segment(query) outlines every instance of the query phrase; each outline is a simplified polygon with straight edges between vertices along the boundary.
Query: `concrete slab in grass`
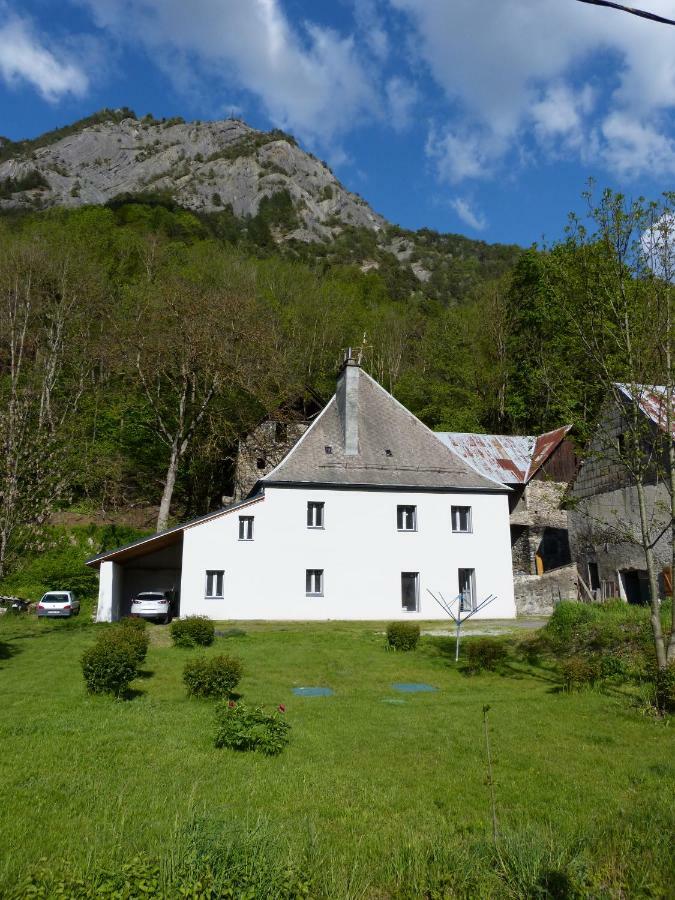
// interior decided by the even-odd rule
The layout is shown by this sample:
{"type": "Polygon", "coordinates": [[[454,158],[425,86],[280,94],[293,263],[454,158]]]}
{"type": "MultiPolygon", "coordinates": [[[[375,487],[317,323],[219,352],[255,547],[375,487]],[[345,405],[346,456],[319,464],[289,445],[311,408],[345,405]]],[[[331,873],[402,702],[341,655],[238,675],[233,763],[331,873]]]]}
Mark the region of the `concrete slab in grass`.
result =
{"type": "Polygon", "coordinates": [[[395,683],[391,685],[394,690],[403,693],[419,693],[434,692],[438,690],[433,686],[423,683],[395,683]]]}
{"type": "Polygon", "coordinates": [[[296,687],[292,688],[292,692],[297,696],[310,697],[325,697],[334,695],[334,691],[328,687],[312,686],[307,686],[305,687],[296,687]]]}

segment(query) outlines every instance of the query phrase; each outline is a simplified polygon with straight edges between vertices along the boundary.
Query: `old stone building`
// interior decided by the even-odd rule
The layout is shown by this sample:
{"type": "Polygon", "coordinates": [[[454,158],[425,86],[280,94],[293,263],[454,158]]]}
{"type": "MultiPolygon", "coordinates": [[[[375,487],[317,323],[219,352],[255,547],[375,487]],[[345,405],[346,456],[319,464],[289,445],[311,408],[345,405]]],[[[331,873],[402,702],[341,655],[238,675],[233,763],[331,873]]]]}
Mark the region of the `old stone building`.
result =
{"type": "Polygon", "coordinates": [[[538,575],[571,562],[567,530],[567,512],[562,506],[562,500],[575,473],[576,461],[573,445],[567,437],[570,430],[569,426],[538,436],[514,436],[448,433],[438,433],[439,438],[467,461],[482,472],[500,480],[511,488],[510,499],[512,550],[514,575],[538,575]]]}
{"type": "Polygon", "coordinates": [[[519,614],[549,613],[559,599],[577,599],[577,572],[571,556],[568,535],[568,514],[563,504],[570,482],[575,474],[577,463],[574,447],[569,437],[570,425],[539,436],[516,436],[452,433],[437,433],[440,439],[482,473],[498,479],[509,487],[510,525],[515,594],[519,614]]]}
{"type": "Polygon", "coordinates": [[[309,427],[310,421],[289,421],[287,416],[283,419],[270,419],[261,423],[239,442],[234,479],[234,501],[237,502],[246,498],[260,479],[269,474],[283,459],[309,427]]]}
{"type": "Polygon", "coordinates": [[[662,595],[671,594],[671,552],[670,497],[663,479],[664,466],[661,455],[668,446],[662,404],[663,389],[637,387],[636,397],[627,385],[615,385],[615,395],[605,403],[597,428],[572,487],[569,523],[571,550],[584,583],[584,592],[597,598],[620,597],[632,603],[645,603],[649,600],[648,583],[635,478],[631,473],[630,455],[625,444],[635,435],[636,421],[632,413],[639,410],[638,435],[641,457],[650,463],[643,479],[649,527],[649,538],[658,569],[662,595]]]}

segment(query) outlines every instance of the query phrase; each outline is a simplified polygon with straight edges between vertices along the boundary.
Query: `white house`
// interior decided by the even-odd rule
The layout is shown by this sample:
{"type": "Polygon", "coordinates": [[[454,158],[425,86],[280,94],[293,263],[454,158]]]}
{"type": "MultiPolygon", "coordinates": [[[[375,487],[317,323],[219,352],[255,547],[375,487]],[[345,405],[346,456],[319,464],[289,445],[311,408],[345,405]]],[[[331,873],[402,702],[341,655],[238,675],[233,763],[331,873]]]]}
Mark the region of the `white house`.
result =
{"type": "Polygon", "coordinates": [[[491,618],[515,617],[510,538],[508,486],[484,475],[452,450],[360,368],[354,359],[348,359],[339,374],[336,394],[278,466],[260,480],[247,500],[88,561],[100,569],[98,621],[113,621],[128,612],[132,595],[141,590],[173,588],[180,591],[180,615],[198,614],[221,620],[345,620],[448,619],[426,590],[441,591],[447,600],[462,595],[464,605],[473,607],[490,593],[498,598],[481,614],[491,618]]]}

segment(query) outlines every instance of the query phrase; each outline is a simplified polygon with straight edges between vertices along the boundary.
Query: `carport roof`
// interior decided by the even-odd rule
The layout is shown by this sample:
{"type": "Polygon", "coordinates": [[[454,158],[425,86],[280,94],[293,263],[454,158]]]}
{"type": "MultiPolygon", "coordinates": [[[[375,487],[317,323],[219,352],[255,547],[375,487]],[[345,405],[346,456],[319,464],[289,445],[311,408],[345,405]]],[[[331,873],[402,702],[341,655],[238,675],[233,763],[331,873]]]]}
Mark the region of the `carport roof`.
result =
{"type": "Polygon", "coordinates": [[[210,513],[201,516],[159,533],[145,537],[119,548],[102,553],[86,561],[86,565],[98,568],[103,561],[123,562],[143,556],[179,542],[182,538],[185,530],[203,522],[216,518],[252,504],[264,498],[264,493],[261,491],[253,496],[210,513]]]}

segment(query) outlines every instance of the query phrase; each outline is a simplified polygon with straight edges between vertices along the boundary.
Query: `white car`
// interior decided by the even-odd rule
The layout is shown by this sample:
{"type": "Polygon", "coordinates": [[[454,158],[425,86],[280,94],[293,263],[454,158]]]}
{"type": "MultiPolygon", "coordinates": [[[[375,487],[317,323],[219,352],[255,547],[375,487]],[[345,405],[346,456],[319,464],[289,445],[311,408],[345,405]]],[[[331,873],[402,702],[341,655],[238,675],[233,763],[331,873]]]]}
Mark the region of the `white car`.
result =
{"type": "Polygon", "coordinates": [[[76,599],[75,594],[71,591],[49,591],[43,595],[37,606],[37,613],[38,617],[68,617],[79,614],[80,610],[80,601],[76,599]]]}
{"type": "Polygon", "coordinates": [[[173,609],[174,591],[167,591],[158,590],[154,591],[140,592],[133,597],[131,603],[130,615],[147,619],[158,619],[166,624],[171,620],[173,609]]]}

